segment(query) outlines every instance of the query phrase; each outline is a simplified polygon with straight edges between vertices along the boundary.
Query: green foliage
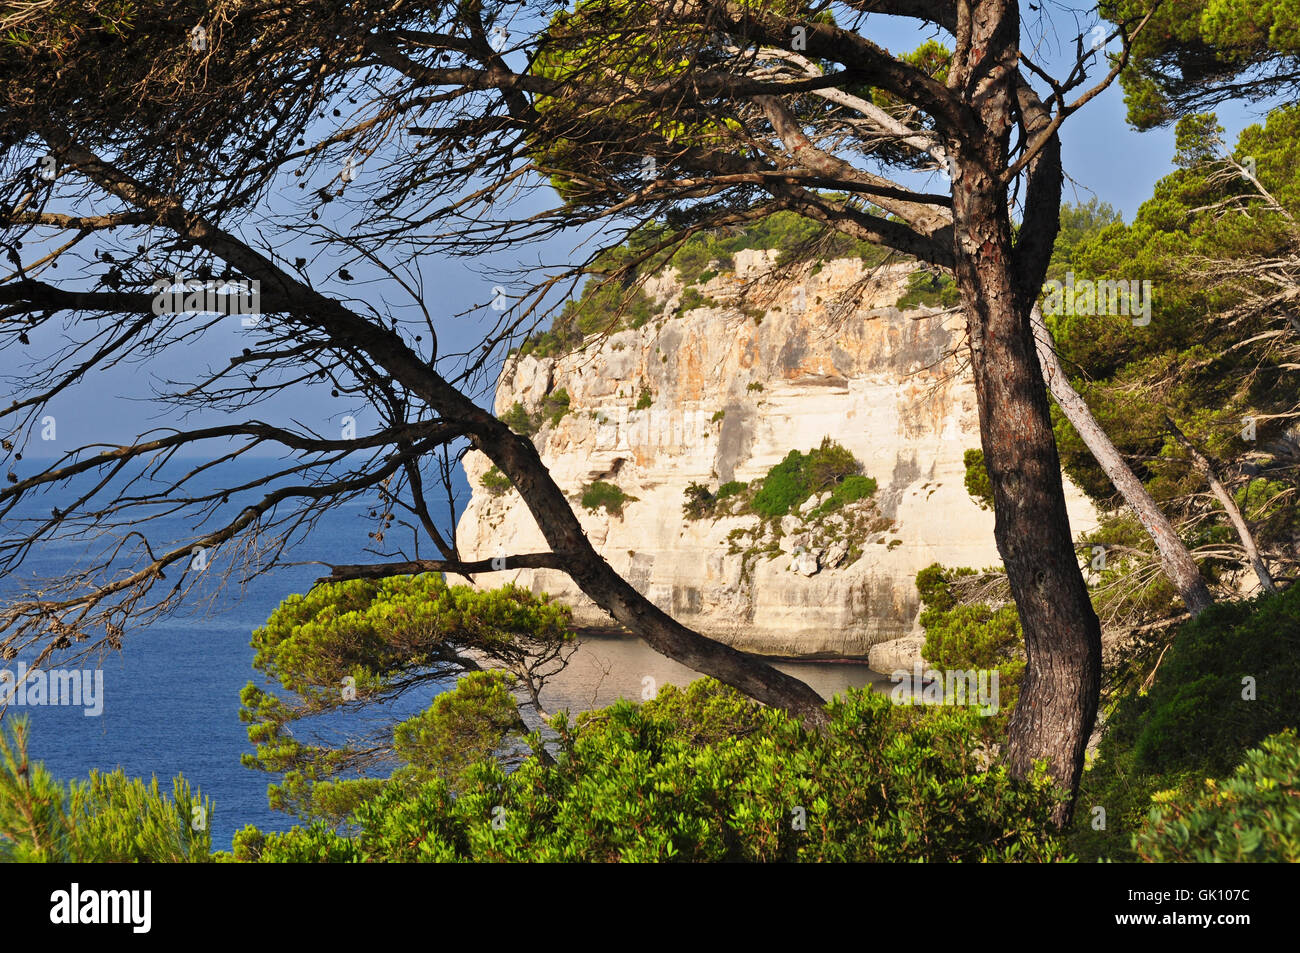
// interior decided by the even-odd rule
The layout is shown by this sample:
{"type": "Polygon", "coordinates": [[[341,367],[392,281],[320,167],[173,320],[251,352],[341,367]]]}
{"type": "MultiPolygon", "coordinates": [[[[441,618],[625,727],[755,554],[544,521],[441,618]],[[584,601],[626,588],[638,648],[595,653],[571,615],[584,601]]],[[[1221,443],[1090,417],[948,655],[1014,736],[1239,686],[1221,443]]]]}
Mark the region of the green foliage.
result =
{"type": "Polygon", "coordinates": [[[531,437],[540,431],[545,422],[554,427],[570,410],[571,399],[566,388],[559,388],[543,397],[537,410],[530,415],[517,400],[507,412],[500,417],[501,421],[518,434],[531,437]]]}
{"type": "Polygon", "coordinates": [[[970,496],[980,505],[981,509],[990,510],[994,507],[992,483],[985,464],[982,449],[967,449],[963,456],[965,471],[964,484],[970,496]]]}
{"type": "Polygon", "coordinates": [[[1278,95],[1294,101],[1300,88],[1300,0],[1190,0],[1153,7],[1142,0],[1105,0],[1099,9],[1110,22],[1135,22],[1151,11],[1152,19],[1135,38],[1130,63],[1121,76],[1130,122],[1142,129],[1164,124],[1184,114],[1225,99],[1260,100],[1278,95]]]}
{"type": "Polygon", "coordinates": [[[1107,831],[1095,831],[1081,821],[1075,834],[1076,849],[1084,856],[1128,857],[1129,838],[1140,826],[1156,793],[1171,789],[1192,797],[1207,777],[1223,777],[1240,764],[1245,751],[1272,734],[1300,726],[1300,586],[1292,586],[1285,591],[1248,601],[1217,603],[1180,627],[1168,648],[1148,692],[1136,691],[1121,698],[1107,722],[1096,762],[1084,775],[1079,803],[1106,807],[1107,831]],[[1254,699],[1249,697],[1247,678],[1253,679],[1254,699]]]}
{"type": "Polygon", "coordinates": [[[904,293],[897,301],[895,306],[901,310],[908,310],[920,307],[953,307],[960,303],[961,296],[952,277],[946,274],[935,273],[922,269],[910,274],[904,293]]]}
{"type": "Polygon", "coordinates": [[[540,415],[549,421],[552,426],[556,425],[570,410],[570,397],[566,388],[559,388],[544,397],[541,404],[540,415]]]}
{"type": "Polygon", "coordinates": [[[717,302],[713,299],[702,294],[695,287],[688,287],[683,291],[677,311],[682,313],[697,309],[717,307],[717,302]]]}
{"type": "Polygon", "coordinates": [[[1078,270],[1080,264],[1075,261],[1076,251],[1087,241],[1092,239],[1114,224],[1122,226],[1122,217],[1112,206],[1094,197],[1085,203],[1066,203],[1061,206],[1059,228],[1054,244],[1047,279],[1064,280],[1066,272],[1078,270]]]}
{"type": "Polygon", "coordinates": [[[444,778],[454,787],[458,786],[468,765],[490,756],[499,749],[510,731],[527,734],[512,689],[517,681],[510,673],[499,671],[471,672],[459,680],[456,690],[438,695],[428,709],[393,727],[394,753],[408,764],[433,776],[444,778]]]}
{"type": "Polygon", "coordinates": [[[830,727],[823,733],[807,732],[798,721],[706,678],[681,691],[665,685],[655,700],[639,706],[624,701],[571,722],[556,718],[559,752],[553,759],[535,755],[510,773],[487,761],[468,770],[463,791],[454,798],[444,782],[432,781],[411,790],[392,788],[357,808],[344,835],[322,824],[273,835],[248,829],[236,838],[236,857],[266,862],[320,860],[385,861],[919,861],[1062,860],[1061,843],[1048,833],[1053,796],[1041,771],[1032,782],[1013,781],[1002,767],[980,770],[977,716],[959,709],[922,710],[893,705],[882,695],[852,690],[830,705],[830,727]]]}
{"type": "Polygon", "coordinates": [[[1133,739],[1139,765],[1155,773],[1189,767],[1219,775],[1236,764],[1241,752],[1275,731],[1295,726],[1300,715],[1300,587],[1292,587],[1277,596],[1263,596],[1253,602],[1217,604],[1184,625],[1169,650],[1150,693],[1132,702],[1133,712],[1115,718],[1140,725],[1133,739]],[[1255,698],[1247,700],[1243,679],[1253,679],[1255,698]]]}
{"type": "Polygon", "coordinates": [[[627,494],[615,484],[599,480],[593,482],[584,489],[581,496],[581,505],[590,510],[595,510],[603,506],[608,513],[618,516],[622,516],[622,509],[625,504],[638,499],[627,494]]]}
{"type": "Polygon", "coordinates": [[[706,518],[712,515],[716,501],[715,497],[705,485],[693,481],[688,484],[685,490],[685,501],[683,505],[683,514],[686,519],[695,520],[706,518]]]}
{"type": "Polygon", "coordinates": [[[501,416],[500,420],[516,433],[525,436],[532,436],[538,429],[536,421],[527,412],[517,400],[506,413],[501,416]]]}
{"type": "Polygon", "coordinates": [[[1133,850],[1141,861],[1158,863],[1177,862],[1206,863],[1271,862],[1300,863],[1300,744],[1294,731],[1289,730],[1264,739],[1259,748],[1246,752],[1243,763],[1226,780],[1205,779],[1203,792],[1193,797],[1179,796],[1176,791],[1157,794],[1147,822],[1133,837],[1133,850]]]}
{"type": "Polygon", "coordinates": [[[494,730],[501,720],[488,685],[471,680],[449,696],[439,694],[429,711],[406,724],[399,741],[390,729],[340,745],[306,742],[292,730],[301,720],[384,702],[420,686],[431,689],[448,679],[486,667],[507,669],[533,679],[550,670],[572,641],[569,609],[511,585],[494,591],[447,585],[437,573],[318,585],[305,595],[290,595],[253,634],[254,667],[279,684],[284,691],[276,695],[251,682],[242,690],[240,716],[257,751],[241,758],[245,766],[282,775],[267,791],[271,807],[305,817],[337,817],[374,792],[374,779],[356,778],[356,773],[407,767],[407,774],[426,775],[436,767],[430,758],[411,765],[400,752],[434,746],[431,734],[461,720],[460,737],[450,734],[442,743],[451,748],[465,745],[473,757],[482,752],[470,742],[494,730]],[[481,711],[480,724],[468,722],[466,712],[473,707],[481,711]]]}
{"type": "Polygon", "coordinates": [[[861,465],[848,450],[828,437],[824,437],[820,447],[810,451],[806,459],[806,470],[809,490],[811,494],[818,494],[834,488],[849,477],[860,473],[861,465]]]}
{"type": "Polygon", "coordinates": [[[678,270],[680,282],[687,286],[705,282],[710,262],[718,262],[721,269],[730,270],[736,253],[743,250],[778,250],[778,263],[788,257],[803,258],[815,248],[817,258],[826,259],[859,257],[869,265],[881,264],[888,256],[888,251],[870,243],[853,239],[794,212],[779,211],[741,228],[715,231],[699,231],[687,239],[672,255],[669,264],[678,270]]]}
{"type": "Polygon", "coordinates": [[[756,391],[761,392],[764,388],[761,382],[754,381],[749,383],[747,386],[747,391],[752,392],[756,391]]]}
{"type": "Polygon", "coordinates": [[[481,485],[494,496],[500,496],[509,491],[512,487],[510,480],[501,472],[497,466],[493,465],[480,479],[481,485]]]}
{"type": "Polygon", "coordinates": [[[751,504],[755,512],[768,519],[786,515],[792,507],[797,506],[810,495],[806,473],[806,457],[798,450],[791,450],[784,460],[769,470],[751,504]]]}
{"type": "MultiPolygon", "coordinates": [[[[846,448],[826,437],[820,446],[805,454],[792,450],[783,461],[772,467],[764,478],[751,504],[754,511],[765,518],[781,517],[813,495],[834,489],[850,477],[860,473],[861,465],[846,448]]],[[[866,485],[858,483],[848,493],[864,490],[866,485]]]]}
{"type": "Polygon", "coordinates": [[[742,493],[748,488],[748,484],[741,481],[729,481],[720,485],[715,495],[715,499],[720,501],[729,497],[742,493]]]}
{"type": "Polygon", "coordinates": [[[714,412],[710,419],[710,423],[716,423],[724,419],[725,415],[725,410],[720,409],[720,410],[714,412]]]}
{"type": "Polygon", "coordinates": [[[520,354],[541,358],[569,353],[581,347],[586,337],[597,334],[611,334],[627,328],[636,329],[641,327],[655,315],[655,305],[638,284],[626,285],[607,277],[593,277],[586,282],[578,299],[567,301],[560,313],[555,316],[549,329],[531,334],[519,347],[520,354]]]}
{"type": "MultiPolygon", "coordinates": [[[[1265,280],[1263,263],[1294,255],[1294,229],[1283,214],[1267,207],[1253,185],[1218,157],[1226,151],[1218,121],[1210,114],[1192,114],[1178,124],[1176,170],[1161,180],[1130,226],[1113,219],[1103,208],[1067,207],[1072,231],[1059,241],[1049,275],[1059,281],[1071,270],[1077,280],[1150,280],[1153,300],[1151,324],[1136,326],[1124,315],[1060,315],[1047,317],[1064,365],[1103,429],[1171,522],[1185,528],[1188,548],[1207,550],[1200,569],[1210,582],[1243,568],[1231,552],[1236,535],[1220,507],[1205,492],[1204,477],[1165,428],[1165,416],[1171,417],[1197,447],[1217,461],[1221,478],[1260,516],[1255,539],[1268,560],[1293,560],[1292,540],[1300,522],[1300,491],[1283,422],[1294,408],[1294,345],[1284,309],[1266,304],[1286,288],[1265,280]],[[1246,419],[1257,422],[1256,433],[1243,437],[1246,419]]],[[[1252,157],[1260,179],[1293,217],[1300,213],[1300,105],[1270,112],[1266,123],[1243,130],[1233,154],[1240,161],[1252,157]]],[[[1062,464],[1070,476],[1107,513],[1121,504],[1112,484],[1057,406],[1052,407],[1054,428],[1062,464]]],[[[1091,540],[1153,552],[1152,543],[1116,513],[1091,540]]],[[[1113,607],[1122,619],[1156,613],[1173,599],[1168,586],[1133,589],[1133,611],[1113,607]]]]}
{"type": "Polygon", "coordinates": [[[640,393],[634,408],[638,410],[647,409],[651,407],[653,402],[651,393],[648,388],[643,388],[640,393]]]}
{"type": "Polygon", "coordinates": [[[53,778],[40,762],[31,763],[28,752],[29,728],[26,718],[10,720],[0,738],[0,861],[73,863],[194,862],[210,858],[212,806],[179,775],[173,780],[171,796],[162,793],[155,776],[147,786],[141,779],[128,779],[120,769],[109,774],[91,770],[88,780],[63,783],[53,778]]]}
{"type": "Polygon", "coordinates": [[[838,510],[848,504],[872,497],[877,489],[877,480],[861,475],[852,475],[846,477],[832,489],[830,495],[812,515],[814,517],[838,510]]]}
{"type": "Polygon", "coordinates": [[[1004,727],[1017,702],[1025,666],[1023,633],[1015,604],[1008,602],[996,608],[984,603],[969,604],[962,601],[955,587],[956,580],[976,575],[975,570],[964,567],[949,570],[936,563],[918,572],[916,583],[923,607],[919,620],[926,637],[921,656],[930,664],[942,670],[994,670],[998,671],[999,709],[997,716],[987,719],[989,732],[998,732],[1004,727]]]}
{"type": "MultiPolygon", "coordinates": [[[[716,275],[710,264],[730,271],[735,253],[746,249],[779,251],[778,260],[809,257],[834,258],[858,257],[869,265],[880,265],[891,254],[887,249],[851,238],[791,211],[779,211],[741,228],[691,233],[676,245],[634,266],[631,259],[655,243],[674,235],[664,223],[651,223],[632,232],[624,243],[597,256],[590,269],[597,275],[587,281],[577,301],[568,301],[549,329],[531,334],[520,346],[520,353],[543,357],[566,353],[580,347],[587,335],[640,327],[655,315],[654,305],[639,284],[646,277],[672,266],[684,288],[678,312],[701,307],[716,307],[718,303],[693,287],[716,275]]],[[[750,308],[745,313],[761,319],[761,309],[750,308]]]]}

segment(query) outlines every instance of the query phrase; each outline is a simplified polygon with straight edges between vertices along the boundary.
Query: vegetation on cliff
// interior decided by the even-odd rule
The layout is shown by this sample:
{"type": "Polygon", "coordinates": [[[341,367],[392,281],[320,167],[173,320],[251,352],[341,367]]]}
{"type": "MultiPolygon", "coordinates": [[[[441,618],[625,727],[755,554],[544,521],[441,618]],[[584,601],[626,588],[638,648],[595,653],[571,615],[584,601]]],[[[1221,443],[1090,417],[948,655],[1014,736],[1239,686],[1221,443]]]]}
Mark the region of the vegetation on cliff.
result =
{"type": "Polygon", "coordinates": [[[547,329],[531,333],[518,347],[519,355],[554,356],[575,350],[590,335],[613,333],[626,328],[639,328],[657,315],[655,305],[642,289],[643,280],[668,268],[675,269],[677,279],[684,289],[677,313],[718,304],[696,288],[721,273],[734,271],[734,255],[741,250],[775,251],[778,266],[784,260],[801,261],[857,257],[869,265],[881,264],[892,254],[877,244],[856,240],[794,212],[778,212],[760,220],[740,226],[695,232],[674,248],[653,255],[629,268],[629,262],[673,233],[665,223],[648,224],[632,232],[624,244],[599,255],[590,270],[598,276],[587,279],[579,296],[566,302],[547,329]],[[617,278],[603,277],[600,273],[617,274],[617,278]]]}

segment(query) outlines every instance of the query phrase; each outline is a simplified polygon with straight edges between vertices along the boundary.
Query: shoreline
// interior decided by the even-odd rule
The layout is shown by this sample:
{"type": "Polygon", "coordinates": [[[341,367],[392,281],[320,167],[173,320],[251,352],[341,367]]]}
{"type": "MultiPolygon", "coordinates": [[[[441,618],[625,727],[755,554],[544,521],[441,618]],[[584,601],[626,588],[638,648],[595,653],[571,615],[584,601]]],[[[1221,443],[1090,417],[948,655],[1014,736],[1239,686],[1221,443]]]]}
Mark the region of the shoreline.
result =
{"type": "MultiPolygon", "coordinates": [[[[868,656],[855,656],[821,653],[794,656],[788,655],[770,655],[743,649],[736,649],[746,655],[769,662],[859,665],[870,668],[868,656]]],[[[574,626],[571,630],[581,639],[587,637],[641,641],[648,646],[641,637],[623,627],[601,626],[574,626]]]]}

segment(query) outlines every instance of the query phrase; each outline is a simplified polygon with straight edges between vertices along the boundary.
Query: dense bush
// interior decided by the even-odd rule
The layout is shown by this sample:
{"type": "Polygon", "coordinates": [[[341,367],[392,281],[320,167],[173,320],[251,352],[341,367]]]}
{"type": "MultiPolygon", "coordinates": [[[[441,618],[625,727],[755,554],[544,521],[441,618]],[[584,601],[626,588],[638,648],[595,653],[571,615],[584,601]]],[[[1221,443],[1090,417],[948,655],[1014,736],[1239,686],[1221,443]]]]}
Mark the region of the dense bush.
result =
{"type": "Polygon", "coordinates": [[[808,732],[786,713],[758,705],[711,680],[702,680],[681,691],[666,685],[655,700],[639,706],[626,701],[580,716],[576,724],[556,718],[559,752],[554,758],[532,757],[511,773],[488,760],[468,769],[465,786],[455,798],[440,780],[409,789],[394,786],[359,807],[342,834],[322,823],[277,835],[246,829],[236,837],[235,854],[240,859],[268,861],[518,861],[966,861],[1063,859],[1061,844],[1047,832],[1053,796],[1042,774],[1031,782],[1014,782],[1000,766],[984,772],[978,766],[979,736],[973,713],[957,709],[921,709],[892,705],[884,695],[851,691],[830,706],[831,724],[824,734],[808,732]]]}
{"type": "Polygon", "coordinates": [[[514,432],[524,436],[530,436],[537,432],[538,426],[537,422],[523,407],[517,400],[507,412],[501,415],[500,420],[508,426],[514,432]]]}
{"type": "Polygon", "coordinates": [[[1230,777],[1221,781],[1206,778],[1203,791],[1195,797],[1157,794],[1147,822],[1133,837],[1133,849],[1139,859],[1151,862],[1300,862],[1300,745],[1293,730],[1266,738],[1258,748],[1247,752],[1244,761],[1230,777]]]}
{"type": "Polygon", "coordinates": [[[92,771],[86,781],[63,783],[53,778],[41,763],[28,760],[29,725],[26,719],[14,719],[0,736],[0,862],[120,863],[205,861],[210,857],[212,804],[178,775],[173,781],[171,795],[163,794],[155,777],[148,785],[138,778],[128,779],[120,769],[110,773],[92,771]]]}
{"type": "Polygon", "coordinates": [[[1117,712],[1116,723],[1130,727],[1139,764],[1148,771],[1159,772],[1192,768],[1219,776],[1237,765],[1242,752],[1271,734],[1296,725],[1300,715],[1300,587],[1292,587],[1276,595],[1265,595],[1254,600],[1217,604],[1182,626],[1164,660],[1150,693],[1127,700],[1124,714],[1117,712]]]}
{"type": "Polygon", "coordinates": [[[501,472],[499,468],[494,465],[480,477],[481,484],[494,496],[501,496],[512,488],[510,480],[501,472]]]}
{"type": "Polygon", "coordinates": [[[792,449],[783,461],[770,469],[752,502],[752,508],[760,515],[768,518],[783,516],[808,497],[805,456],[800,452],[792,449]]]}
{"type": "Polygon", "coordinates": [[[921,656],[930,664],[941,670],[985,670],[998,672],[999,711],[996,717],[988,719],[986,727],[991,732],[999,732],[1004,726],[1017,701],[1025,667],[1024,641],[1016,606],[1010,602],[995,608],[985,603],[964,604],[958,597],[954,587],[955,580],[976,575],[974,570],[967,568],[947,569],[936,563],[918,573],[916,583],[923,606],[919,621],[926,634],[921,656]]]}
{"type": "Polygon", "coordinates": [[[584,490],[581,497],[581,505],[590,510],[594,510],[603,506],[609,514],[621,516],[623,505],[637,498],[628,495],[617,485],[604,481],[598,480],[587,486],[584,490]]]}
{"type": "MultiPolygon", "coordinates": [[[[771,518],[783,516],[813,495],[832,490],[849,478],[860,473],[861,466],[847,449],[825,437],[820,445],[806,454],[793,450],[765,476],[751,504],[753,510],[761,516],[771,518]]],[[[866,484],[855,484],[854,489],[845,492],[860,492],[865,489],[866,484]]],[[[871,493],[876,488],[872,480],[871,493]]]]}
{"type": "Polygon", "coordinates": [[[692,481],[686,488],[684,494],[683,514],[686,519],[696,520],[706,518],[712,515],[716,499],[705,485],[692,481]]]}
{"type": "Polygon", "coordinates": [[[991,479],[986,468],[982,449],[969,449],[964,452],[963,459],[965,470],[964,484],[970,496],[977,501],[982,509],[993,510],[994,503],[991,479]]]}
{"type": "Polygon", "coordinates": [[[559,388],[543,397],[539,413],[541,417],[547,419],[553,427],[570,411],[570,396],[565,388],[559,388]]]}
{"type": "Polygon", "coordinates": [[[717,302],[712,298],[702,294],[696,287],[688,287],[683,291],[678,309],[679,312],[685,312],[697,309],[717,307],[717,302]]]}
{"type": "Polygon", "coordinates": [[[1240,764],[1245,752],[1270,735],[1300,726],[1300,587],[1294,585],[1280,593],[1263,595],[1251,600],[1216,604],[1181,626],[1166,651],[1149,692],[1135,691],[1120,699],[1108,721],[1095,764],[1084,774],[1079,804],[1106,808],[1107,829],[1095,831],[1080,813],[1075,835],[1076,848],[1083,856],[1131,857],[1130,839],[1147,817],[1153,794],[1171,790],[1190,798],[1203,789],[1204,778],[1223,778],[1240,764]]]}
{"type": "Polygon", "coordinates": [[[744,492],[749,487],[747,483],[740,481],[729,481],[720,485],[715,495],[715,499],[719,501],[744,492]]]}
{"type": "Polygon", "coordinates": [[[498,418],[512,430],[523,436],[531,436],[537,433],[546,421],[554,427],[570,410],[571,399],[566,388],[559,388],[543,397],[537,410],[529,414],[517,400],[507,412],[498,418]]]}
{"type": "Polygon", "coordinates": [[[240,696],[240,717],[256,750],[240,759],[246,766],[278,777],[267,789],[270,807],[306,818],[341,817],[374,792],[375,776],[387,777],[396,765],[413,766],[417,775],[433,770],[434,756],[412,756],[417,749],[429,750],[429,720],[444,728],[448,743],[468,748],[472,760],[496,750],[503,738],[481,749],[478,740],[501,725],[489,687],[476,682],[478,668],[506,669],[524,678],[573,651],[569,609],[514,585],[491,590],[447,584],[439,573],[319,584],[305,594],[289,596],[253,634],[254,666],[264,679],[246,684],[240,696]],[[374,729],[372,719],[359,720],[366,707],[380,708],[406,692],[436,693],[433,709],[397,726],[374,729]],[[349,733],[337,744],[334,717],[368,725],[362,734],[349,733]],[[475,671],[456,691],[437,694],[450,680],[475,671]],[[470,707],[481,713],[476,722],[465,715],[470,707]],[[461,719],[455,732],[445,727],[461,719]]]}
{"type": "Polygon", "coordinates": [[[519,347],[520,354],[540,357],[555,356],[578,349],[588,335],[614,332],[626,328],[640,328],[655,314],[654,303],[639,286],[628,287],[602,278],[591,278],[578,299],[568,301],[553,321],[550,329],[532,334],[519,347]]]}
{"type": "Polygon", "coordinates": [[[829,496],[820,506],[818,513],[828,513],[841,508],[847,504],[872,497],[877,489],[877,482],[872,478],[859,475],[853,475],[845,478],[843,482],[834,487],[829,496]]]}
{"type": "Polygon", "coordinates": [[[945,274],[935,274],[923,269],[915,272],[909,276],[904,294],[900,296],[896,303],[896,307],[901,310],[915,309],[922,306],[931,307],[952,307],[958,305],[961,300],[960,293],[951,277],[945,274]]]}

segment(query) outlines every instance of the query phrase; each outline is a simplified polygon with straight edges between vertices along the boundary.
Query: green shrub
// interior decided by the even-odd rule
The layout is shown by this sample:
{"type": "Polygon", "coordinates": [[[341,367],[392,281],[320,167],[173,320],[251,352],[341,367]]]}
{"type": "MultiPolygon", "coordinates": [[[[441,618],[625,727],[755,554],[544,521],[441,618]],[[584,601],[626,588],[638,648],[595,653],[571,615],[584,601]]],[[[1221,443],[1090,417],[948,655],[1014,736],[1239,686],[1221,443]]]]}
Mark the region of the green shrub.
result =
{"type": "Polygon", "coordinates": [[[721,421],[725,416],[725,410],[719,410],[714,412],[710,420],[711,423],[715,423],[721,421]]]}
{"type": "Polygon", "coordinates": [[[1193,798],[1156,794],[1155,804],[1142,828],[1133,836],[1132,847],[1139,860],[1158,863],[1173,862],[1300,862],[1300,743],[1292,730],[1266,738],[1259,747],[1245,753],[1244,761],[1230,777],[1220,782],[1206,778],[1203,791],[1193,798]]]}
{"type": "Polygon", "coordinates": [[[480,484],[494,496],[500,496],[509,491],[512,487],[510,480],[494,465],[480,477],[480,484]]]}
{"type": "Polygon", "coordinates": [[[507,425],[514,432],[524,436],[531,436],[535,434],[538,428],[536,420],[526,412],[520,403],[516,401],[508,411],[500,417],[501,421],[507,425]]]}
{"type": "Polygon", "coordinates": [[[861,465],[846,448],[833,441],[828,437],[824,437],[821,445],[808,453],[806,468],[808,486],[810,495],[816,495],[834,487],[850,477],[860,473],[861,465]]]}
{"type": "Polygon", "coordinates": [[[683,292],[678,309],[681,313],[701,308],[710,308],[717,307],[717,302],[712,298],[702,294],[696,287],[687,287],[683,292]]]}
{"type": "Polygon", "coordinates": [[[1120,698],[1108,720],[1095,763],[1084,773],[1079,804],[1106,808],[1107,830],[1095,830],[1081,819],[1072,840],[1083,857],[1131,858],[1130,836],[1142,826],[1157,792],[1173,790],[1183,797],[1196,797],[1206,778],[1224,778],[1240,764],[1246,751],[1279,731],[1300,728],[1300,586],[1238,602],[1217,603],[1179,627],[1165,653],[1148,692],[1134,691],[1120,698]],[[1253,679],[1254,700],[1251,695],[1246,679],[1253,679]]]}
{"type": "MultiPolygon", "coordinates": [[[[838,486],[850,477],[860,473],[861,465],[846,448],[826,437],[818,447],[805,454],[793,450],[765,476],[751,504],[754,511],[767,518],[783,516],[813,495],[838,486]]],[[[856,483],[852,492],[865,490],[866,484],[856,483]]],[[[871,493],[875,488],[874,481],[871,481],[871,493]]]]}
{"type": "Polygon", "coordinates": [[[840,509],[847,504],[872,497],[877,489],[877,482],[872,478],[859,475],[853,475],[845,478],[843,482],[835,486],[830,495],[823,503],[819,509],[819,513],[824,514],[840,509]]]}
{"type": "Polygon", "coordinates": [[[923,306],[930,307],[952,307],[960,303],[960,294],[952,278],[946,274],[936,275],[922,269],[909,276],[905,292],[896,302],[896,307],[901,310],[908,310],[923,306]]]}
{"type": "Polygon", "coordinates": [[[719,501],[743,492],[747,489],[748,484],[740,481],[728,481],[720,486],[715,495],[715,499],[719,501]]]}
{"type": "Polygon", "coordinates": [[[541,406],[539,415],[549,420],[552,426],[556,425],[570,410],[570,397],[566,388],[559,388],[544,397],[541,406]]]}
{"type": "Polygon", "coordinates": [[[641,391],[635,407],[636,410],[649,409],[652,405],[652,396],[649,388],[643,388],[641,391]]]}
{"type": "Polygon", "coordinates": [[[1294,727],[1300,719],[1300,587],[1293,586],[1282,592],[1248,601],[1216,604],[1183,625],[1169,649],[1148,695],[1134,698],[1122,719],[1135,724],[1134,746],[1140,766],[1154,772],[1193,769],[1218,776],[1238,765],[1242,752],[1275,732],[1294,727]],[[1253,701],[1242,696],[1250,694],[1242,681],[1253,678],[1253,701]]]}
{"type": "Polygon", "coordinates": [[[897,707],[881,694],[851,690],[830,705],[827,731],[811,732],[782,710],[761,706],[708,678],[681,690],[664,685],[655,700],[639,705],[624,701],[569,722],[562,716],[555,719],[559,750],[554,757],[534,756],[511,772],[488,760],[467,769],[464,788],[454,797],[445,782],[433,781],[414,789],[394,787],[360,805],[341,833],[323,823],[272,835],[248,829],[236,837],[235,856],[243,860],[486,861],[1034,861],[1065,859],[1060,840],[1049,832],[1053,794],[1042,774],[1027,782],[1013,780],[1001,766],[980,770],[977,716],[961,709],[897,707]]]}
{"type": "MultiPolygon", "coordinates": [[[[368,730],[356,740],[322,743],[321,721],[334,728],[333,717],[351,718],[413,690],[437,695],[438,707],[432,723],[453,735],[452,744],[474,744],[487,724],[499,721],[491,706],[493,696],[464,678],[454,691],[438,693],[448,680],[481,667],[526,672],[540,660],[551,661],[571,650],[570,610],[514,585],[491,590],[447,585],[439,572],[316,585],[305,594],[288,596],[253,634],[254,667],[264,679],[244,685],[239,715],[256,750],[240,757],[243,765],[278,777],[268,788],[269,807],[306,818],[338,822],[375,790],[374,767],[391,763],[385,738],[368,730]],[[469,702],[482,702],[483,715],[478,724],[468,721],[469,702]],[[358,770],[372,775],[364,778],[347,777],[358,770]],[[458,718],[460,722],[454,733],[447,727],[458,718]],[[340,691],[339,685],[351,685],[353,692],[340,691]]],[[[418,715],[408,730],[416,733],[403,743],[411,751],[426,745],[430,720],[418,715]]],[[[407,762],[407,773],[420,766],[407,762]]],[[[428,768],[431,759],[416,759],[428,768]]]]}
{"type": "Polygon", "coordinates": [[[783,461],[769,470],[751,504],[754,511],[764,517],[769,518],[785,516],[792,506],[797,506],[810,495],[807,484],[806,467],[806,458],[800,451],[792,450],[783,461]]]}
{"type": "Polygon", "coordinates": [[[616,485],[605,481],[595,481],[583,490],[580,503],[586,508],[593,511],[603,506],[609,514],[622,516],[622,508],[626,503],[638,499],[628,495],[616,485]]]}
{"type": "Polygon", "coordinates": [[[927,635],[921,653],[927,663],[944,670],[994,670],[998,671],[999,710],[996,716],[988,719],[987,728],[995,734],[1004,727],[1017,701],[1025,666],[1023,635],[1016,606],[1012,602],[995,609],[987,604],[961,604],[953,585],[958,578],[975,575],[975,571],[968,568],[946,569],[938,564],[933,564],[917,574],[917,588],[924,607],[918,620],[927,635]]]}
{"type": "Polygon", "coordinates": [[[0,743],[0,862],[113,863],[151,862],[166,863],[206,861],[210,858],[213,805],[179,775],[173,780],[170,795],[161,792],[156,776],[148,784],[137,778],[127,778],[121,769],[108,773],[92,770],[87,780],[64,783],[53,778],[40,762],[31,762],[28,751],[29,723],[24,717],[7,722],[0,743]]]}
{"type": "Polygon", "coordinates": [[[712,515],[716,499],[706,486],[697,482],[690,482],[685,490],[685,501],[683,505],[683,513],[686,519],[696,520],[705,518],[712,515]]]}
{"type": "Polygon", "coordinates": [[[963,458],[965,469],[965,487],[971,497],[977,501],[982,509],[991,510],[994,504],[991,480],[984,462],[983,450],[978,448],[965,451],[963,458]]]}
{"type": "Polygon", "coordinates": [[[570,352],[580,347],[587,336],[643,326],[654,315],[654,303],[639,286],[629,287],[594,276],[587,281],[578,299],[568,301],[553,321],[550,329],[530,335],[519,347],[520,354],[541,357],[554,356],[570,352]]]}
{"type": "Polygon", "coordinates": [[[751,392],[758,391],[763,391],[764,387],[762,383],[756,381],[754,382],[750,382],[747,386],[747,391],[751,392]]]}
{"type": "Polygon", "coordinates": [[[524,436],[534,436],[541,428],[544,421],[554,426],[570,411],[571,400],[566,388],[558,388],[543,398],[537,411],[530,414],[516,401],[509,410],[499,418],[512,430],[524,436]]]}

